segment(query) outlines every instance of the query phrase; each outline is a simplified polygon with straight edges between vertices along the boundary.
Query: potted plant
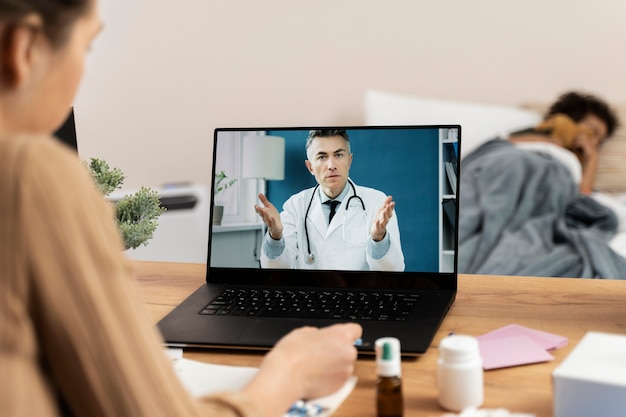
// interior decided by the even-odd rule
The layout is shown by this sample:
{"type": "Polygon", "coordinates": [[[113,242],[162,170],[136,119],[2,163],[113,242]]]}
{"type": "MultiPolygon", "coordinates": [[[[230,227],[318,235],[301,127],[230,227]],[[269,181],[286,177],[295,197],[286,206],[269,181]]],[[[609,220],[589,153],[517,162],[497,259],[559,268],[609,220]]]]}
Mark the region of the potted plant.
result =
{"type": "Polygon", "coordinates": [[[235,183],[237,179],[228,179],[228,177],[222,169],[215,177],[214,192],[213,220],[213,225],[220,225],[223,217],[224,208],[223,204],[219,203],[217,197],[221,192],[227,189],[235,183]]]}
{"type": "MultiPolygon", "coordinates": [[[[116,210],[117,224],[123,239],[126,249],[136,248],[142,245],[147,245],[149,239],[151,239],[158,225],[158,218],[166,209],[161,206],[158,192],[142,186],[137,192],[126,196],[114,202],[116,210]]],[[[86,164],[99,189],[106,196],[121,186],[125,178],[123,172],[117,168],[110,168],[105,161],[95,158],[91,158],[90,163],[86,164]]]]}

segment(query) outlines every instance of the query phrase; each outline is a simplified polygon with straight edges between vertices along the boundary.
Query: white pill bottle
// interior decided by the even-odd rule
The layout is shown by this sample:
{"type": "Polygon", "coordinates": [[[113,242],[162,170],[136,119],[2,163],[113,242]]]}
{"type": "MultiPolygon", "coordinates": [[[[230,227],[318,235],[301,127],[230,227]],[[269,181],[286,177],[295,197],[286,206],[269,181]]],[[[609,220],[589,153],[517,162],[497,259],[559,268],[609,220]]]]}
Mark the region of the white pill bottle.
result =
{"type": "Polygon", "coordinates": [[[474,407],[479,408],[482,404],[484,399],[483,378],[483,366],[477,339],[473,336],[452,334],[442,339],[439,345],[439,354],[437,372],[437,379],[439,396],[438,398],[440,406],[447,410],[459,412],[468,407],[474,407]]]}

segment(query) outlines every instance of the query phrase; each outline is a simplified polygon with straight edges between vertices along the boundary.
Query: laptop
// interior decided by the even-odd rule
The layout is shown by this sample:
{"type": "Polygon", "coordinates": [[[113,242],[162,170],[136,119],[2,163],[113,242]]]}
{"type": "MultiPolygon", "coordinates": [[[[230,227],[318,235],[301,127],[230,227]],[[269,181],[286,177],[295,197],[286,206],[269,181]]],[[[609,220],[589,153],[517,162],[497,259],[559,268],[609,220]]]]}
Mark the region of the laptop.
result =
{"type": "MultiPolygon", "coordinates": [[[[398,337],[403,355],[418,356],[426,352],[455,299],[457,291],[458,207],[457,201],[459,178],[461,129],[460,125],[426,125],[422,126],[366,126],[239,128],[219,128],[214,130],[212,206],[223,205],[223,216],[218,222],[212,209],[209,230],[206,282],[157,324],[167,345],[180,347],[267,350],[291,330],[304,325],[321,327],[340,322],[359,322],[363,328],[362,338],[356,345],[361,354],[374,354],[374,341],[381,337],[398,337]],[[403,262],[383,267],[373,262],[357,267],[348,260],[358,242],[349,238],[345,217],[352,211],[366,218],[374,214],[365,213],[366,205],[353,198],[339,206],[338,213],[346,206],[346,214],[336,215],[327,229],[334,227],[341,232],[332,244],[315,238],[314,213],[321,204],[314,190],[317,181],[305,165],[305,146],[310,130],[346,130],[353,156],[349,172],[348,196],[370,193],[361,186],[377,190],[393,197],[397,232],[392,233],[389,225],[390,246],[399,245],[403,262]],[[285,207],[301,207],[285,220],[299,236],[296,241],[299,261],[287,266],[266,261],[263,240],[267,230],[254,209],[260,192],[280,211],[285,207]],[[307,259],[312,252],[317,252],[317,258],[309,264],[307,259]],[[293,225],[309,225],[305,233],[293,225]],[[215,182],[221,177],[225,177],[217,188],[215,182]],[[307,203],[310,211],[302,213],[307,203]]],[[[361,226],[362,233],[369,237],[367,226],[361,226]]]]}
{"type": "Polygon", "coordinates": [[[67,117],[64,121],[62,125],[55,131],[53,135],[60,141],[68,146],[75,151],[78,152],[77,139],[74,111],[73,107],[72,107],[67,117]]]}

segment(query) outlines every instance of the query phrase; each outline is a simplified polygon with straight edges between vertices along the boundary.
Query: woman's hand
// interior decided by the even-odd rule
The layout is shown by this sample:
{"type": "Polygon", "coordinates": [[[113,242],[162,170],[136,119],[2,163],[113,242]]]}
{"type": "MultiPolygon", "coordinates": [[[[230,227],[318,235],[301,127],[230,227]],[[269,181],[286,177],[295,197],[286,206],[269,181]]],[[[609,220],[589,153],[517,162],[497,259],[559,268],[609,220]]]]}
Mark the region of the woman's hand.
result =
{"type": "Polygon", "coordinates": [[[330,394],[340,388],[353,373],[357,354],[354,342],[361,337],[362,327],[355,323],[344,323],[323,328],[305,327],[294,330],[282,338],[266,356],[262,363],[258,374],[244,390],[269,416],[281,416],[292,403],[300,399],[310,399],[330,394]]]}

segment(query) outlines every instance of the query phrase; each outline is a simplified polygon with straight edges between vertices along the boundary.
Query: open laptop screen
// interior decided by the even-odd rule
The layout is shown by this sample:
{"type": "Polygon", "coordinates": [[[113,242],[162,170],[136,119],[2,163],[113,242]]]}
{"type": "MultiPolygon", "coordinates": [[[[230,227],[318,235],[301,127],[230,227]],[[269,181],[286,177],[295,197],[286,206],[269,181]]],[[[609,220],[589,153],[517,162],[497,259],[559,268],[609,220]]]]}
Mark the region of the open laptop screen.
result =
{"type": "Polygon", "coordinates": [[[213,204],[224,207],[220,225],[216,224],[217,209],[212,210],[212,225],[209,238],[208,280],[232,282],[233,270],[246,272],[243,281],[264,283],[269,280],[282,283],[318,281],[320,269],[327,278],[330,272],[342,276],[341,282],[391,280],[396,287],[434,285],[456,290],[457,208],[456,199],[457,194],[460,130],[458,125],[430,126],[325,127],[216,129],[213,146],[213,204]],[[334,221],[338,236],[334,241],[321,239],[327,229],[316,224],[320,219],[322,194],[312,192],[317,183],[315,172],[307,166],[306,142],[311,130],[345,130],[349,140],[350,165],[348,189],[334,221]],[[362,267],[351,261],[352,248],[371,230],[367,220],[354,230],[349,225],[347,212],[366,218],[373,217],[381,200],[370,196],[370,190],[377,190],[394,199],[395,209],[388,226],[392,247],[396,244],[403,259],[391,266],[363,260],[362,267]],[[287,266],[265,261],[263,241],[267,228],[255,211],[259,193],[264,194],[279,212],[290,211],[291,215],[282,214],[286,234],[296,234],[294,256],[300,259],[287,266]],[[227,176],[216,188],[215,181],[222,172],[227,176]],[[332,262],[325,262],[331,255],[338,258],[332,262]],[[360,203],[361,198],[375,202],[360,203]],[[239,250],[233,251],[232,241],[239,250]],[[397,223],[397,232],[391,231],[397,223]],[[311,254],[315,259],[309,263],[311,254]]]}

